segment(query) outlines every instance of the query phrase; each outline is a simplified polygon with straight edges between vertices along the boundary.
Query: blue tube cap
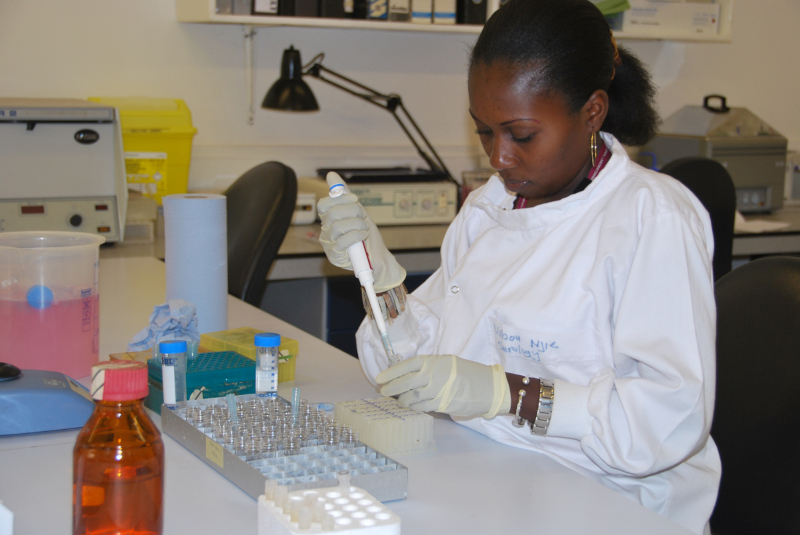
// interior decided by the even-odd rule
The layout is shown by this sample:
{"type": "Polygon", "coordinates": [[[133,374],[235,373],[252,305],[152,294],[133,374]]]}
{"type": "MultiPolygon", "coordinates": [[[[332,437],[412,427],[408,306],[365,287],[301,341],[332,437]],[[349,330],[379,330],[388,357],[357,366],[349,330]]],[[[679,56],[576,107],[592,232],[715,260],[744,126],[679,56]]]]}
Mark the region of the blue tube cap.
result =
{"type": "Polygon", "coordinates": [[[187,350],[187,342],[183,340],[175,340],[173,341],[164,341],[159,343],[159,353],[164,354],[185,353],[187,350]]]}
{"type": "Polygon", "coordinates": [[[50,306],[53,300],[53,292],[47,286],[41,285],[31,286],[26,295],[27,302],[31,306],[38,309],[44,309],[50,306]]]}
{"type": "Polygon", "coordinates": [[[276,333],[260,333],[255,335],[254,340],[254,345],[258,347],[276,347],[280,346],[281,342],[281,336],[276,333]]]}

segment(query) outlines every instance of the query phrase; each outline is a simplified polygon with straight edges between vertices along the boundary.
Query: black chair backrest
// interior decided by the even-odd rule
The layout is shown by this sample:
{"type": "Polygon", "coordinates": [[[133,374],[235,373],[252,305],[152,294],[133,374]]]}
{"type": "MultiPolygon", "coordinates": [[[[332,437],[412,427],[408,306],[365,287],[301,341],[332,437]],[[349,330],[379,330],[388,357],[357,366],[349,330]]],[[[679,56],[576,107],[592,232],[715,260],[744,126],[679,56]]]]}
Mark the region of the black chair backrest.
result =
{"type": "Polygon", "coordinates": [[[687,157],[675,160],[665,165],[660,171],[678,180],[693,192],[709,213],[715,242],[715,251],[713,261],[714,280],[718,280],[730,271],[732,266],[732,251],[736,202],[735,188],[727,170],[717,161],[702,157],[687,157]]]}
{"type": "Polygon", "coordinates": [[[254,167],[241,176],[226,190],[228,266],[228,289],[229,293],[255,306],[259,306],[265,290],[267,274],[289,227],[296,206],[297,190],[297,178],[292,169],[278,162],[267,162],[254,167]]]}
{"type": "Polygon", "coordinates": [[[765,257],[740,266],[718,281],[715,286],[717,306],[717,387],[715,413],[711,434],[717,444],[722,461],[722,478],[717,504],[711,519],[712,532],[716,535],[768,533],[772,535],[800,534],[800,257],[765,257]]]}

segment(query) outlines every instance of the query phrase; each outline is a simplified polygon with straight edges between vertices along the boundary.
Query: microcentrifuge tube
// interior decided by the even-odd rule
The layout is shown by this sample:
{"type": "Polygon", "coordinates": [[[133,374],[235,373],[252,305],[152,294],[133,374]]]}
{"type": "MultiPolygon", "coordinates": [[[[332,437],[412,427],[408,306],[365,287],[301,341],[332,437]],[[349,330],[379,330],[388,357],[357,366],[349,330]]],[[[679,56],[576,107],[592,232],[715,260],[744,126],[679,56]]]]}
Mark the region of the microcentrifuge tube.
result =
{"type": "Polygon", "coordinates": [[[300,388],[293,388],[292,392],[291,409],[292,416],[293,420],[296,420],[298,415],[300,396],[300,388]]]}
{"type": "Polygon", "coordinates": [[[311,509],[308,505],[303,505],[300,509],[299,513],[298,524],[298,529],[307,529],[311,528],[312,520],[312,514],[311,509]]]}
{"type": "Polygon", "coordinates": [[[290,499],[289,502],[289,506],[290,522],[298,522],[299,520],[300,509],[302,505],[302,500],[290,499]]]}
{"type": "Polygon", "coordinates": [[[237,409],[236,396],[231,393],[226,395],[226,401],[228,408],[229,415],[231,422],[232,426],[238,426],[238,413],[237,409]]]}
{"type": "Polygon", "coordinates": [[[275,490],[274,495],[274,506],[282,510],[288,497],[288,487],[284,485],[278,485],[275,490]]]}
{"type": "Polygon", "coordinates": [[[314,522],[321,523],[324,519],[326,513],[325,506],[325,502],[320,500],[316,502],[312,505],[312,519],[314,522]]]}
{"type": "Polygon", "coordinates": [[[267,479],[265,483],[265,491],[264,495],[266,500],[271,501],[273,500],[277,483],[274,479],[267,479]]]}
{"type": "Polygon", "coordinates": [[[337,479],[338,479],[341,492],[346,496],[350,493],[350,470],[340,470],[337,474],[337,479]]]}

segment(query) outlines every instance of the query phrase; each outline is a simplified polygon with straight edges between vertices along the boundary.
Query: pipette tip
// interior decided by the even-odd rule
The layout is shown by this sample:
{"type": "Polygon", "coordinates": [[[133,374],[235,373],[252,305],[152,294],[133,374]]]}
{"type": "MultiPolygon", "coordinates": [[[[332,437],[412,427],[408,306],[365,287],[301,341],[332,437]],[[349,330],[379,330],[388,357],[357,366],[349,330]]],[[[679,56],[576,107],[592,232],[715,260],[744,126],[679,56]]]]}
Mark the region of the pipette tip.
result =
{"type": "Polygon", "coordinates": [[[390,366],[393,366],[399,362],[399,360],[393,349],[392,345],[387,332],[382,332],[380,333],[384,349],[386,350],[390,366]]]}

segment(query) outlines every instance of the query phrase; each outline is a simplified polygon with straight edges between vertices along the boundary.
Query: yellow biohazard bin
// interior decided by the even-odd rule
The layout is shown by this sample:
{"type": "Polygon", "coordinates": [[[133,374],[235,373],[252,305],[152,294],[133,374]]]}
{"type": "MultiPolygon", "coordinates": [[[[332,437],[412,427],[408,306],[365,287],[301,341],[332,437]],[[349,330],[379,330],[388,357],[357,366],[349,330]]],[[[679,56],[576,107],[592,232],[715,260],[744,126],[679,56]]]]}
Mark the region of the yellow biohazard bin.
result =
{"type": "Polygon", "coordinates": [[[174,99],[137,97],[91,97],[87,100],[114,107],[119,110],[128,188],[154,199],[161,205],[161,198],[166,195],[187,192],[192,140],[197,131],[192,125],[190,110],[182,100],[174,99]]]}

